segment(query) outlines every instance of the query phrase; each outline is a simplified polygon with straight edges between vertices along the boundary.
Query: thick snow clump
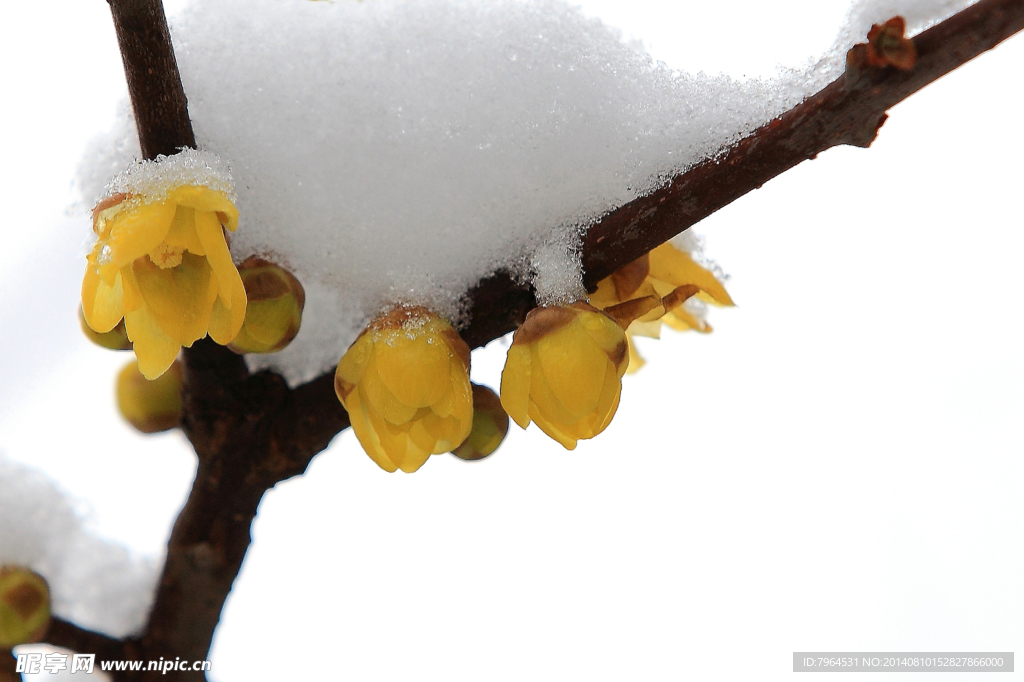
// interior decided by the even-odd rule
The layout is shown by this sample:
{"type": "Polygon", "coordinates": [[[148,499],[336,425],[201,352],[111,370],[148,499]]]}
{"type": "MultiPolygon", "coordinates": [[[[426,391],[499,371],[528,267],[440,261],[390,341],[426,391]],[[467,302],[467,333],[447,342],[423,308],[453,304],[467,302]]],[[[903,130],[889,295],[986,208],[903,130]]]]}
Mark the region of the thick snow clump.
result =
{"type": "MultiPolygon", "coordinates": [[[[230,246],[236,261],[258,254],[290,268],[305,286],[308,301],[302,328],[292,345],[280,354],[249,360],[252,365],[275,367],[294,384],[331,368],[372,315],[397,302],[422,304],[461,323],[465,292],[485,276],[502,268],[533,283],[542,301],[574,300],[582,295],[578,246],[582,232],[603,214],[661,185],[668,177],[721,151],[839,75],[846,49],[863,38],[870,24],[902,12],[913,32],[969,3],[959,0],[874,0],[857,5],[831,53],[769,81],[683,73],[653,62],[643,50],[563,0],[385,0],[317,2],[306,0],[196,0],[171,27],[198,145],[230,163],[242,219],[230,246]]],[[[120,128],[94,145],[80,182],[87,202],[97,198],[110,178],[139,154],[127,106],[120,128]]]]}

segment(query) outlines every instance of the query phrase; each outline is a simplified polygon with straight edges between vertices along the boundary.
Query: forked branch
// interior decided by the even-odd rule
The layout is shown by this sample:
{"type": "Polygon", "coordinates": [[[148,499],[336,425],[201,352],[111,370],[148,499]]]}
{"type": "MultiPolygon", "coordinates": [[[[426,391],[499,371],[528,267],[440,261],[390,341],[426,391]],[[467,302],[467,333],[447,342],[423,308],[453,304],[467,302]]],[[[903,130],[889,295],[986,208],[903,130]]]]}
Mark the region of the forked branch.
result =
{"type": "MultiPolygon", "coordinates": [[[[249,374],[241,358],[205,339],[185,352],[184,430],[200,457],[197,475],[190,495],[172,531],[164,569],[148,624],[141,637],[122,642],[125,657],[203,659],[207,654],[223,606],[250,543],[250,527],[263,494],[277,483],[301,472],[349,422],[334,394],[331,374],[290,390],[281,378],[271,373],[249,374]]],[[[779,118],[756,130],[719,158],[700,163],[655,192],[608,214],[589,230],[583,242],[584,281],[591,290],[600,279],[788,169],[838,144],[868,147],[891,106],[1024,28],[1024,3],[1020,0],[983,0],[914,38],[918,59],[912,70],[858,66],[779,118]]],[[[160,0],[110,0],[143,152],[147,159],[196,145],[160,0]]],[[[471,323],[460,332],[471,347],[478,347],[515,329],[536,302],[531,291],[500,272],[470,291],[471,323]]],[[[96,640],[71,624],[62,624],[49,636],[52,643],[73,648],[103,646],[118,654],[114,641],[96,640]]],[[[158,679],[203,679],[203,673],[174,672],[158,679]]]]}

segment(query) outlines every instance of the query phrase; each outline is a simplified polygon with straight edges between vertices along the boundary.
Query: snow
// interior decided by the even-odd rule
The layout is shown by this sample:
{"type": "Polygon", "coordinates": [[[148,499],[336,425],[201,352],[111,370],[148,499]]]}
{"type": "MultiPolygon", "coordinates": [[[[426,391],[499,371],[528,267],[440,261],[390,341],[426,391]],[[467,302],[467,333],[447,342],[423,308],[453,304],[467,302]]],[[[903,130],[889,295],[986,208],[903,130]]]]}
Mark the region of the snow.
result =
{"type": "Polygon", "coordinates": [[[104,196],[112,196],[118,194],[142,195],[151,200],[160,200],[176,188],[185,185],[200,185],[225,193],[232,201],[237,200],[230,171],[224,161],[211,152],[191,149],[185,149],[172,156],[160,156],[154,161],[136,160],[125,170],[114,177],[107,186],[104,196]]]}
{"type": "MultiPolygon", "coordinates": [[[[396,303],[426,305],[457,323],[466,323],[464,294],[480,279],[502,268],[533,284],[543,303],[568,302],[582,297],[579,236],[603,214],[662,185],[667,178],[715,154],[831,81],[842,71],[846,49],[865,35],[871,23],[902,12],[912,33],[968,3],[876,0],[855,6],[833,49],[820,59],[768,79],[739,79],[673,70],[580,9],[560,0],[390,0],[383,2],[284,0],[195,0],[171,27],[198,144],[230,162],[237,185],[240,227],[230,246],[236,261],[257,254],[291,269],[307,290],[304,324],[290,347],[278,355],[249,358],[252,368],[274,367],[294,385],[331,368],[371,317],[396,303]]],[[[113,167],[123,166],[139,153],[127,107],[118,130],[96,142],[79,179],[87,203],[99,194],[113,167]]]]}
{"type": "Polygon", "coordinates": [[[843,56],[848,47],[863,40],[873,23],[880,23],[896,15],[903,16],[907,23],[907,35],[912,37],[951,15],[973,4],[975,0],[864,0],[853,5],[839,34],[832,52],[836,54],[841,48],[843,56]]]}
{"type": "Polygon", "coordinates": [[[151,603],[158,575],[159,563],[152,558],[139,558],[121,546],[96,537],[87,530],[84,511],[42,474],[0,456],[0,563],[29,567],[47,579],[50,586],[53,614],[85,627],[98,630],[117,637],[133,634],[143,626],[151,603]]]}

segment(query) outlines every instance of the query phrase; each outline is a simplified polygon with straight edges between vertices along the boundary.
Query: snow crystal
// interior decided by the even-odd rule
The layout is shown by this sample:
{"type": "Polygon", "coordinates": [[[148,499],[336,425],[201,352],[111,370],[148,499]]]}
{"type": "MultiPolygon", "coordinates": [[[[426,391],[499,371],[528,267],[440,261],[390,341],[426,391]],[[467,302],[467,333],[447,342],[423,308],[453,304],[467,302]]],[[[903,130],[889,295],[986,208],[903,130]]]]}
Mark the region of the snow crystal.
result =
{"type": "Polygon", "coordinates": [[[533,250],[528,273],[519,273],[532,281],[537,300],[542,305],[567,305],[585,298],[587,294],[582,277],[582,259],[579,229],[572,226],[553,231],[547,239],[533,250]]]}
{"type": "Polygon", "coordinates": [[[50,586],[54,614],[82,626],[120,637],[138,632],[144,624],[154,593],[159,567],[155,562],[135,557],[123,547],[98,538],[85,529],[80,510],[43,475],[0,457],[0,563],[27,566],[46,578],[50,586]]]}
{"type": "MultiPolygon", "coordinates": [[[[581,295],[578,245],[581,233],[603,214],[662,185],[667,178],[713,156],[834,79],[843,68],[846,49],[865,37],[869,25],[901,12],[914,32],[968,3],[961,0],[869,0],[856,5],[833,50],[819,60],[766,81],[674,72],[563,0],[391,0],[376,2],[285,0],[196,0],[171,27],[198,144],[232,163],[241,218],[230,248],[237,262],[255,254],[291,268],[308,295],[302,328],[290,347],[277,356],[248,356],[252,368],[274,367],[294,384],[331,368],[369,318],[397,302],[427,306],[459,322],[465,292],[484,277],[502,268],[531,279],[542,301],[565,301],[581,295]]],[[[116,132],[93,148],[98,152],[83,170],[80,184],[88,197],[96,197],[118,156],[123,167],[138,150],[127,114],[116,132]]]]}
{"type": "Polygon", "coordinates": [[[185,149],[172,156],[159,156],[153,161],[137,160],[111,180],[105,189],[104,196],[112,196],[118,194],[143,195],[152,200],[161,199],[178,187],[185,185],[200,185],[223,192],[233,201],[237,200],[230,171],[225,162],[217,155],[207,151],[185,149]]]}

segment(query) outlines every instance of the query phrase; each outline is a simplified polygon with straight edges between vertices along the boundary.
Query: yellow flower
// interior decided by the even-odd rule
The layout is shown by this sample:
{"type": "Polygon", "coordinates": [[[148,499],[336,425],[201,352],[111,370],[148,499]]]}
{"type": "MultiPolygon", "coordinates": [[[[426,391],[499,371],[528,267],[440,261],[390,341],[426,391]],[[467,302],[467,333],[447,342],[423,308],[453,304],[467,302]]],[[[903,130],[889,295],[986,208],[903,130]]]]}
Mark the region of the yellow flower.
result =
{"type": "Polygon", "coordinates": [[[216,343],[228,344],[238,332],[244,319],[246,303],[244,287],[229,252],[223,229],[236,230],[239,212],[224,193],[201,186],[180,186],[159,199],[143,196],[117,195],[99,204],[94,211],[94,230],[99,238],[89,257],[82,288],[82,309],[88,325],[98,333],[109,332],[124,318],[127,336],[133,343],[140,370],[147,379],[156,379],[171,365],[181,348],[209,334],[216,343]]]}
{"type": "Polygon", "coordinates": [[[648,298],[643,307],[629,306],[629,314],[620,320],[585,303],[578,302],[568,306],[546,306],[533,309],[514,335],[501,378],[501,403],[509,415],[520,427],[526,428],[532,420],[547,434],[568,449],[574,449],[578,440],[591,438],[602,432],[609,424],[618,406],[622,377],[628,365],[627,343],[624,328],[633,318],[650,310],[657,302],[648,298]]]}
{"type": "Polygon", "coordinates": [[[730,296],[713,272],[697,263],[690,254],[678,249],[670,243],[665,243],[599,282],[597,290],[590,297],[590,303],[601,310],[641,297],[654,296],[662,299],[662,304],[630,324],[627,330],[630,359],[629,372],[635,372],[645,363],[636,352],[632,339],[633,335],[659,338],[662,322],[679,331],[693,330],[709,334],[713,329],[701,317],[682,304],[692,296],[706,303],[723,306],[735,305],[730,296]]]}
{"type": "Polygon", "coordinates": [[[422,466],[430,455],[448,452],[463,442],[469,434],[473,419],[473,401],[469,378],[470,350],[447,321],[421,307],[399,307],[373,321],[341,358],[335,376],[336,393],[349,414],[353,430],[365,451],[382,468],[391,473],[397,469],[410,473],[422,466]]]}

